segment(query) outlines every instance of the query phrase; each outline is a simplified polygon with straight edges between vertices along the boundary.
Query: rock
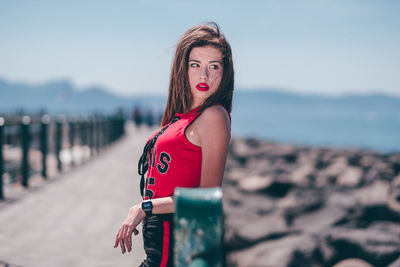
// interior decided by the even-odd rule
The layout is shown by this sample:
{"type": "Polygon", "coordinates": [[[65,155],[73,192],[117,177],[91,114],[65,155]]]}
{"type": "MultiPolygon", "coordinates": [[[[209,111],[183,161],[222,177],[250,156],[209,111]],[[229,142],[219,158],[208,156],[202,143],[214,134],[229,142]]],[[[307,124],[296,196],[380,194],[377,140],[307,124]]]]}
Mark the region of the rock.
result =
{"type": "Polygon", "coordinates": [[[389,190],[387,199],[388,205],[390,208],[392,210],[396,212],[400,213],[400,175],[398,175],[398,176],[394,178],[392,182],[389,190]]]}
{"type": "Polygon", "coordinates": [[[250,158],[246,163],[246,168],[248,171],[251,170],[251,173],[254,173],[263,175],[269,173],[271,168],[269,160],[264,159],[250,158]]]}
{"type": "Polygon", "coordinates": [[[365,154],[367,155],[363,155],[359,163],[359,166],[365,169],[370,168],[377,162],[377,156],[373,154],[365,154]]]}
{"type": "Polygon", "coordinates": [[[322,232],[329,228],[334,226],[336,222],[341,220],[347,214],[346,210],[331,204],[325,204],[322,208],[306,213],[300,213],[294,218],[293,223],[293,227],[296,229],[301,229],[305,233],[312,235],[318,235],[322,232]]]}
{"type": "Polygon", "coordinates": [[[229,154],[233,159],[237,161],[242,165],[244,165],[248,159],[254,156],[256,148],[252,148],[247,145],[245,140],[238,138],[232,138],[232,139],[229,146],[229,154]]]}
{"type": "MultiPolygon", "coordinates": [[[[275,239],[279,237],[288,235],[292,232],[286,226],[285,220],[280,216],[261,216],[257,219],[247,223],[236,229],[235,233],[237,238],[241,241],[241,245],[235,248],[242,248],[249,247],[258,243],[262,241],[264,242],[268,240],[275,239]]],[[[228,243],[228,246],[231,247],[233,243],[228,243]]],[[[236,244],[239,242],[232,242],[236,244]]]]}
{"type": "Polygon", "coordinates": [[[273,182],[273,180],[271,176],[266,176],[252,175],[254,176],[249,176],[240,180],[239,179],[238,185],[241,190],[248,192],[254,192],[263,190],[269,187],[273,182]]]}
{"type": "Polygon", "coordinates": [[[283,158],[279,158],[272,161],[271,160],[270,168],[270,172],[273,171],[274,176],[276,176],[282,174],[289,174],[293,169],[293,165],[288,165],[283,158]]]}
{"type": "Polygon", "coordinates": [[[347,214],[342,218],[335,223],[336,226],[349,227],[356,227],[360,229],[364,229],[368,227],[372,224],[378,222],[389,222],[400,223],[400,214],[391,210],[387,205],[380,205],[378,204],[376,205],[365,206],[357,205],[347,210],[347,214]]]}
{"type": "Polygon", "coordinates": [[[228,155],[227,159],[225,172],[229,172],[230,171],[233,169],[243,168],[243,164],[236,160],[230,155],[228,155]]]}
{"type": "Polygon", "coordinates": [[[244,197],[241,203],[239,200],[233,208],[230,203],[231,200],[224,196],[225,224],[225,243],[230,250],[249,246],[258,240],[271,235],[276,232],[283,232],[287,230],[286,226],[282,219],[278,216],[272,215],[275,209],[274,202],[264,198],[255,197],[245,201],[244,197]]]}
{"type": "Polygon", "coordinates": [[[321,176],[322,175],[330,177],[336,177],[340,175],[348,166],[347,160],[345,157],[341,156],[333,160],[333,162],[325,169],[321,172],[321,176]]]}
{"type": "Polygon", "coordinates": [[[364,223],[371,224],[372,222],[381,221],[393,222],[400,223],[400,213],[395,212],[388,207],[387,205],[370,205],[372,206],[367,206],[362,208],[362,212],[360,216],[360,217],[357,218],[360,223],[364,223]]]}
{"type": "Polygon", "coordinates": [[[348,167],[339,175],[336,181],[336,182],[338,186],[342,186],[353,187],[359,185],[361,182],[361,180],[363,173],[362,169],[358,168],[360,167],[348,167]]]}
{"type": "Polygon", "coordinates": [[[398,258],[389,265],[387,266],[390,267],[399,267],[400,265],[400,255],[398,258]]]}
{"type": "Polygon", "coordinates": [[[223,201],[224,207],[230,208],[234,208],[239,206],[242,205],[246,198],[245,197],[239,190],[237,190],[235,186],[227,183],[228,182],[224,182],[222,187],[223,191],[223,201]]]}
{"type": "Polygon", "coordinates": [[[395,177],[394,172],[390,163],[383,161],[377,161],[378,162],[371,167],[377,170],[379,179],[390,181],[395,177]]]}
{"type": "Polygon", "coordinates": [[[270,143],[255,139],[234,139],[229,152],[223,187],[224,195],[225,227],[225,243],[227,250],[228,266],[332,266],[336,264],[343,266],[350,263],[377,266],[400,266],[400,154],[384,154],[356,149],[312,148],[270,143]]]}
{"type": "Polygon", "coordinates": [[[389,156],[388,161],[392,164],[391,169],[392,169],[395,176],[398,176],[400,173],[400,154],[394,154],[389,156]]]}
{"type": "Polygon", "coordinates": [[[314,190],[303,191],[297,190],[288,195],[286,198],[279,202],[278,206],[282,211],[282,213],[288,225],[292,225],[294,220],[298,217],[302,216],[305,214],[312,212],[321,208],[324,204],[324,197],[321,193],[314,190]]]}
{"type": "Polygon", "coordinates": [[[246,178],[249,174],[249,170],[245,168],[233,168],[225,173],[224,182],[226,181],[227,182],[236,184],[239,180],[246,178]]]}
{"type": "Polygon", "coordinates": [[[349,259],[343,260],[334,265],[333,267],[373,267],[372,265],[367,262],[360,259],[354,258],[349,259]]]}
{"type": "Polygon", "coordinates": [[[318,254],[318,243],[317,239],[302,235],[292,235],[267,242],[262,242],[250,248],[241,250],[233,255],[229,255],[227,266],[260,267],[275,267],[298,266],[323,266],[320,264],[315,264],[314,259],[311,255],[318,254]]]}
{"type": "Polygon", "coordinates": [[[379,175],[379,171],[375,168],[371,168],[367,170],[364,176],[365,183],[368,184],[369,184],[380,178],[379,175]]]}
{"type": "Polygon", "coordinates": [[[284,197],[289,193],[291,189],[293,189],[295,185],[287,181],[273,181],[273,182],[261,192],[259,193],[263,193],[271,197],[279,198],[283,198],[284,197]]]}
{"type": "Polygon", "coordinates": [[[223,191],[224,195],[223,200],[225,215],[227,219],[234,218],[237,222],[241,223],[240,225],[238,224],[236,228],[241,226],[243,224],[246,224],[254,220],[259,219],[260,216],[265,216],[274,212],[276,208],[276,201],[272,200],[271,198],[267,198],[263,195],[257,194],[251,195],[243,193],[239,191],[234,188],[230,189],[226,188],[223,191]]]}
{"type": "Polygon", "coordinates": [[[374,266],[386,266],[395,260],[400,254],[399,224],[390,223],[375,223],[374,225],[366,229],[359,229],[333,228],[329,230],[325,241],[336,251],[333,257],[327,261],[329,266],[336,263],[343,259],[354,257],[355,254],[357,257],[370,263],[374,266]]]}
{"type": "Polygon", "coordinates": [[[257,148],[255,149],[259,148],[262,144],[261,140],[258,140],[260,139],[250,137],[250,138],[244,140],[245,143],[248,147],[253,148],[257,148]]]}
{"type": "Polygon", "coordinates": [[[312,182],[310,178],[310,177],[315,171],[315,167],[310,163],[306,164],[303,164],[301,165],[292,172],[289,176],[290,181],[298,185],[307,186],[305,185],[310,185],[312,182]]]}
{"type": "Polygon", "coordinates": [[[298,165],[309,164],[314,164],[319,158],[320,153],[318,148],[312,148],[302,147],[298,149],[298,158],[297,163],[298,165]]]}
{"type": "Polygon", "coordinates": [[[365,186],[359,189],[352,192],[352,195],[357,202],[362,206],[385,205],[387,202],[387,200],[390,188],[390,184],[388,182],[379,180],[375,180],[371,185],[365,186]]]}
{"type": "Polygon", "coordinates": [[[296,235],[281,239],[279,239],[267,242],[262,242],[252,247],[243,250],[228,257],[228,262],[227,266],[255,267],[281,267],[288,266],[293,249],[301,244],[305,237],[296,235]]]}

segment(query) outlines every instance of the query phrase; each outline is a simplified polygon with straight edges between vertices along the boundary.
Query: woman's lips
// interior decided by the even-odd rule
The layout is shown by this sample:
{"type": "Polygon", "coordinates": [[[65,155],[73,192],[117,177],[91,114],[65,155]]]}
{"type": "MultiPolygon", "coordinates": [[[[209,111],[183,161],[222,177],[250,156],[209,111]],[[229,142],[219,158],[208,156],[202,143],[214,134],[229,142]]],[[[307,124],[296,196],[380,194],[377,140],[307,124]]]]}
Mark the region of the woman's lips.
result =
{"type": "Polygon", "coordinates": [[[207,91],[209,90],[209,86],[205,83],[200,83],[196,85],[196,88],[200,91],[207,91]]]}

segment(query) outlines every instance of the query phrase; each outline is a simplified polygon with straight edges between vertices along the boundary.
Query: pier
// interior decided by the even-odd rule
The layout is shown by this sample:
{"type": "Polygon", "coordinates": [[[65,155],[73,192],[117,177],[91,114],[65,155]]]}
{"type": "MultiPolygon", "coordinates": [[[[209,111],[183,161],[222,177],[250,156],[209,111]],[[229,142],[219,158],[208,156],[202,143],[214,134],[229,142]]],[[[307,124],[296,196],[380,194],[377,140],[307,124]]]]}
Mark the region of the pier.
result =
{"type": "Polygon", "coordinates": [[[10,185],[4,188],[6,199],[0,202],[0,266],[137,266],[145,257],[140,227],[140,234],[133,237],[133,250],[129,253],[121,254],[121,250],[113,248],[114,243],[117,232],[128,212],[129,207],[140,201],[139,182],[139,176],[137,172],[137,164],[145,141],[151,130],[145,126],[138,128],[131,123],[127,123],[125,135],[107,148],[105,152],[74,168],[63,172],[56,176],[45,179],[39,176],[29,178],[30,188],[25,188],[21,185],[10,185]]]}

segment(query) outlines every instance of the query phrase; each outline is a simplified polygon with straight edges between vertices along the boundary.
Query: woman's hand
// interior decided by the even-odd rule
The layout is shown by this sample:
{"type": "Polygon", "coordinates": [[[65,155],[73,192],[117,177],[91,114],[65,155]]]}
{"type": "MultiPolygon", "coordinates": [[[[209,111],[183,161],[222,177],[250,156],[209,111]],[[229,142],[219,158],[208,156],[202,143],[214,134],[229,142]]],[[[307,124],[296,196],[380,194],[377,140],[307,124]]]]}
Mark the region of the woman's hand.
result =
{"type": "Polygon", "coordinates": [[[139,232],[136,228],[139,224],[145,217],[146,216],[140,205],[135,205],[129,209],[129,212],[127,217],[124,221],[116,237],[114,248],[118,247],[118,243],[120,245],[123,255],[127,249],[129,253],[130,252],[132,248],[132,231],[136,236],[139,232]]]}

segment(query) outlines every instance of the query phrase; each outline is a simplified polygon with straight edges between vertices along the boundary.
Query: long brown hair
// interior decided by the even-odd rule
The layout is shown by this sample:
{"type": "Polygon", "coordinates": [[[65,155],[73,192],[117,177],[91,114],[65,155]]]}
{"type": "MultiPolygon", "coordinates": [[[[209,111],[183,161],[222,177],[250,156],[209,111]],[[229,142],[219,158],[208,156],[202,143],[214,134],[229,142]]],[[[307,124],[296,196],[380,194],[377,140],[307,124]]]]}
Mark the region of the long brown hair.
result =
{"type": "Polygon", "coordinates": [[[170,121],[176,113],[185,113],[189,111],[191,100],[191,93],[188,78],[188,61],[191,50],[195,47],[200,47],[210,45],[216,47],[221,51],[223,60],[223,76],[219,87],[217,91],[206,99],[200,107],[199,112],[217,103],[222,104],[227,111],[231,112],[232,106],[232,97],[234,86],[234,74],[231,47],[215,22],[211,22],[203,25],[194,26],[185,32],[178,43],[173,61],[169,85],[169,93],[166,107],[163,116],[161,125],[164,126],[170,121]]]}

